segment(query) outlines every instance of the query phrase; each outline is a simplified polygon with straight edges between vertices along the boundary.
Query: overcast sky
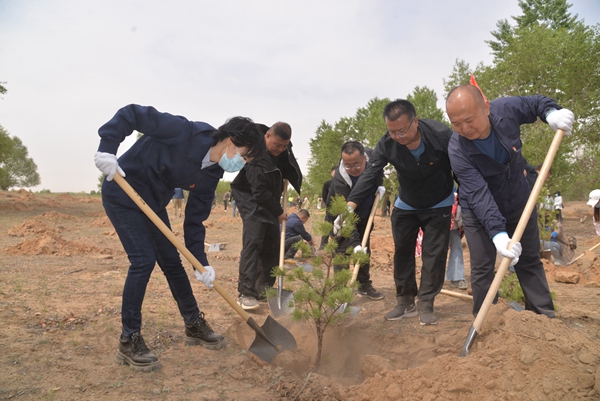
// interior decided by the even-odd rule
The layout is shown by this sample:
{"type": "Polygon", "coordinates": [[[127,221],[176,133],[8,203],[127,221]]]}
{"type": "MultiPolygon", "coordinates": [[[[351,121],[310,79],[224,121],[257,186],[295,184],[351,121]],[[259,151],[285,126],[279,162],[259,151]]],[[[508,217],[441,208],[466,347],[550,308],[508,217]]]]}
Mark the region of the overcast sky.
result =
{"type": "MultiPolygon", "coordinates": [[[[0,124],[13,136],[21,138],[38,167],[42,182],[33,191],[74,192],[97,190],[99,173],[92,160],[99,144],[98,128],[110,119],[120,107],[134,102],[219,127],[230,116],[243,115],[267,125],[284,120],[292,125],[294,149],[304,174],[310,154],[309,141],[322,120],[333,123],[343,117],[351,117],[373,97],[405,98],[417,86],[426,86],[436,91],[442,107],[443,78],[449,77],[457,57],[475,66],[478,62],[491,63],[490,51],[484,40],[489,40],[498,20],[521,14],[517,0],[420,0],[269,1],[139,0],[0,0],[0,80],[9,91],[0,100],[0,124]]],[[[600,21],[600,0],[571,0],[571,11],[591,25],[600,21]]],[[[120,146],[119,156],[133,143],[133,135],[120,146]]]]}

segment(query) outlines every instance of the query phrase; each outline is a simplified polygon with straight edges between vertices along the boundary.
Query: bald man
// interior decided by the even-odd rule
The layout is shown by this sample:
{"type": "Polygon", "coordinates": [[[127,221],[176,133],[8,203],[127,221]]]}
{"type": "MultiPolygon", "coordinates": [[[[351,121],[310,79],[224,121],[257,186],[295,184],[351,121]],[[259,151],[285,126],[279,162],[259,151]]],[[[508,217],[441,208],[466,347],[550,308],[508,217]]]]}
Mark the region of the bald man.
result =
{"type": "Polygon", "coordinates": [[[574,119],[572,111],[562,108],[552,99],[539,95],[523,97],[507,97],[488,102],[474,85],[461,85],[451,90],[446,101],[446,110],[454,131],[449,143],[448,151],[452,168],[459,182],[459,202],[463,211],[463,223],[471,260],[471,278],[474,302],[473,313],[476,317],[493,280],[496,251],[502,256],[510,258],[524,293],[526,309],[555,318],[554,306],[540,256],[540,246],[536,209],[532,213],[520,242],[515,243],[511,249],[507,249],[530,194],[530,188],[523,172],[527,163],[522,154],[520,125],[534,122],[539,118],[550,125],[553,131],[561,129],[570,135],[574,119]]]}

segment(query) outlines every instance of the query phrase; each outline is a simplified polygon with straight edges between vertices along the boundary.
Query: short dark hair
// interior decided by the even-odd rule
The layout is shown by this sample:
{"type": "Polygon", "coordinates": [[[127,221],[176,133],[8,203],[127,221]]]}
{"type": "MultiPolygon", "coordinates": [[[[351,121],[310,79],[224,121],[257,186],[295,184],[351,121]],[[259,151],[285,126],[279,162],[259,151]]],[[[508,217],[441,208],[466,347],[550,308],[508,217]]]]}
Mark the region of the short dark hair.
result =
{"type": "Polygon", "coordinates": [[[265,151],[264,134],[259,131],[255,123],[250,118],[237,116],[229,119],[213,133],[213,146],[225,139],[230,138],[235,146],[248,148],[245,156],[255,159],[259,159],[263,156],[265,151]]]}
{"type": "Polygon", "coordinates": [[[360,157],[364,156],[365,151],[364,147],[360,142],[354,141],[348,141],[342,145],[341,152],[350,155],[357,151],[359,151],[360,157]]]}
{"type": "Polygon", "coordinates": [[[386,105],[383,111],[383,118],[391,121],[395,121],[403,115],[407,115],[410,121],[416,117],[416,112],[414,106],[410,101],[403,99],[396,99],[386,105]]]}
{"type": "Polygon", "coordinates": [[[274,134],[280,138],[284,140],[289,140],[291,139],[292,131],[291,127],[288,123],[282,122],[275,122],[277,123],[273,124],[269,130],[270,131],[274,134]]]}
{"type": "Polygon", "coordinates": [[[299,217],[303,216],[309,218],[310,218],[310,214],[308,210],[304,209],[300,209],[297,213],[297,214],[299,217]]]}

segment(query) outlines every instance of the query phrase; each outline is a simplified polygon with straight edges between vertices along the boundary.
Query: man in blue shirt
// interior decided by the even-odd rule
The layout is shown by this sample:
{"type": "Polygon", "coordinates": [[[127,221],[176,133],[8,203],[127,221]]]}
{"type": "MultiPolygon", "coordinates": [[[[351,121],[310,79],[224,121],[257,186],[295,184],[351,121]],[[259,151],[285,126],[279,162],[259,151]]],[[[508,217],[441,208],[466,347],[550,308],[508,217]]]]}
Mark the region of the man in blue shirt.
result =
{"type": "Polygon", "coordinates": [[[290,214],[286,223],[285,246],[285,258],[293,258],[298,250],[291,245],[303,240],[307,242],[311,245],[315,245],[312,237],[306,230],[304,226],[311,216],[307,209],[302,209],[295,213],[290,214]]]}
{"type": "Polygon", "coordinates": [[[526,162],[522,154],[520,125],[534,122],[539,118],[550,125],[553,130],[562,129],[566,135],[570,135],[574,118],[571,111],[560,108],[554,100],[540,95],[521,97],[507,97],[488,102],[476,86],[462,85],[455,88],[449,93],[446,103],[446,110],[454,130],[448,149],[453,170],[459,182],[459,202],[463,211],[463,225],[470,252],[472,288],[474,301],[473,314],[477,315],[494,278],[494,268],[497,252],[504,257],[511,258],[526,299],[525,308],[539,314],[543,314],[551,318],[555,317],[554,307],[540,256],[540,246],[536,210],[532,213],[520,241],[507,249],[530,194],[530,187],[524,173],[526,162]]]}
{"type": "Polygon", "coordinates": [[[417,118],[414,106],[407,100],[400,99],[389,103],[384,109],[383,115],[388,131],[380,139],[374,150],[371,162],[348,198],[348,205],[355,208],[367,197],[369,184],[390,163],[395,167],[399,186],[399,195],[394,204],[391,220],[395,247],[394,260],[394,278],[398,302],[396,307],[384,317],[388,320],[396,320],[419,315],[421,325],[435,325],[437,321],[434,312],[434,300],[443,287],[449,239],[451,216],[455,188],[447,148],[452,132],[445,124],[434,120],[417,118]],[[421,282],[418,288],[416,278],[415,248],[420,227],[423,231],[421,282]],[[413,302],[418,295],[418,306],[413,302]]]}

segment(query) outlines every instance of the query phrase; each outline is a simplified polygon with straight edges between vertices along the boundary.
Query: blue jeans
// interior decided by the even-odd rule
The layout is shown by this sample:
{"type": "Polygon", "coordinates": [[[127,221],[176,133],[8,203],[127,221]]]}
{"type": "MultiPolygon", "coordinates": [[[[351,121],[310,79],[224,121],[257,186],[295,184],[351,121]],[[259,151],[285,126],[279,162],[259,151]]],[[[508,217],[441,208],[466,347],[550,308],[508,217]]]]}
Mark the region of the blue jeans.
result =
{"type": "MultiPolygon", "coordinates": [[[[196,300],[193,294],[190,282],[183,266],[177,249],[139,209],[132,209],[110,203],[103,199],[103,206],[117,233],[128,257],[130,264],[122,295],[122,334],[127,337],[141,331],[141,309],[148,282],[156,262],[165,275],[172,294],[177,303],[180,312],[186,324],[191,324],[196,321],[199,316],[199,311],[196,300]]],[[[158,213],[158,217],[170,228],[169,219],[165,209],[158,213]]]]}
{"type": "Polygon", "coordinates": [[[450,235],[449,239],[450,251],[446,273],[446,279],[452,281],[458,281],[464,279],[464,262],[462,245],[460,235],[458,230],[450,230],[450,235]]]}

